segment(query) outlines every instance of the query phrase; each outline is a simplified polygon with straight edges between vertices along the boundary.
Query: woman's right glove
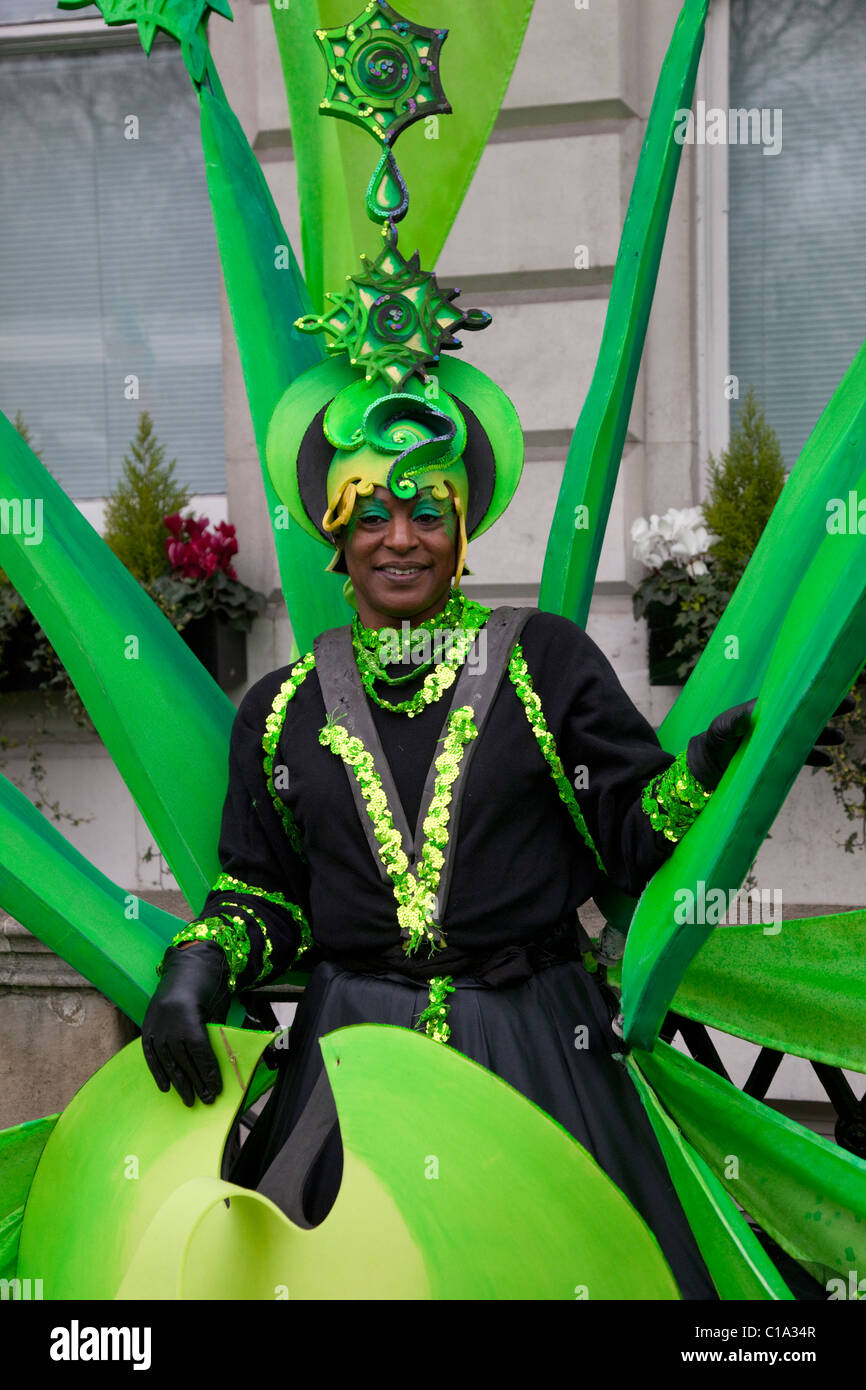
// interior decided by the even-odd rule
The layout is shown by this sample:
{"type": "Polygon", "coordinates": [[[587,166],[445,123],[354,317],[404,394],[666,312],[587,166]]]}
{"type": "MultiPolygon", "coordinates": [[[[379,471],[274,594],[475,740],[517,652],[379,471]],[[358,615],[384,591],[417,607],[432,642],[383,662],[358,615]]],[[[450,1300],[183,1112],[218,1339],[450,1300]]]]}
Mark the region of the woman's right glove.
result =
{"type": "Polygon", "coordinates": [[[147,1064],[160,1090],[167,1093],[172,1083],[186,1106],[193,1106],[195,1094],[206,1103],[212,1103],[223,1087],[218,1066],[205,1026],[209,1022],[224,1022],[231,998],[228,986],[229,968],[224,952],[216,945],[205,942],[195,942],[183,948],[170,947],[164,957],[162,979],[148,1007],[142,1026],[142,1045],[147,1064]]]}

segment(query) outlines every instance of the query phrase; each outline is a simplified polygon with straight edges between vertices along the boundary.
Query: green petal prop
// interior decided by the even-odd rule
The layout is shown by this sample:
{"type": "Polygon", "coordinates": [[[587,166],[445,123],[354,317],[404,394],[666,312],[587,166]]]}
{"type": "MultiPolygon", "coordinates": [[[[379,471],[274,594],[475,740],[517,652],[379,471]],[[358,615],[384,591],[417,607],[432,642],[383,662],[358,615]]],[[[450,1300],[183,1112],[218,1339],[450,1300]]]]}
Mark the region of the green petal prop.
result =
{"type": "Polygon", "coordinates": [[[47,1141],[58,1119],[56,1115],[10,1128],[0,1133],[0,1172],[3,1180],[0,1195],[0,1280],[16,1277],[20,1231],[26,1203],[36,1168],[47,1141]]]}
{"type": "Polygon", "coordinates": [[[665,1113],[654,1093],[642,1075],[633,1057],[627,1057],[626,1063],[649,1117],[693,1234],[721,1299],[792,1299],[791,1294],[772,1262],[718,1179],[665,1113]]]}
{"type": "Polygon", "coordinates": [[[737,1202],[795,1259],[821,1282],[866,1268],[866,1162],[750,1097],[688,1057],[660,1042],[652,1053],[635,1053],[635,1062],[669,1114],[737,1202]]]}
{"type": "MultiPolygon", "coordinates": [[[[411,205],[401,228],[406,246],[419,251],[423,265],[434,265],[466,192],[506,92],[532,9],[532,0],[499,0],[484,7],[483,23],[476,7],[456,0],[406,0],[414,22],[449,31],[449,37],[442,50],[442,80],[455,116],[436,116],[433,125],[421,120],[401,135],[399,161],[403,178],[411,190],[411,205]]],[[[346,25],[348,5],[342,0],[293,0],[287,9],[273,8],[273,19],[288,95],[294,157],[297,166],[306,282],[317,311],[324,308],[324,291],[355,270],[361,252],[376,258],[382,241],[366,210],[366,190],[379,153],[367,133],[342,120],[320,120],[319,109],[326,73],[314,31],[346,25]]]]}
{"type": "Polygon", "coordinates": [[[688,967],[671,1004],[675,1012],[753,1042],[822,1063],[866,1073],[866,995],[863,963],[866,958],[866,913],[862,910],[835,915],[786,921],[777,928],[754,925],[731,926],[712,932],[688,967]]]}
{"type": "Polygon", "coordinates": [[[259,1055],[271,1036],[211,1026],[225,1089],[214,1104],[186,1109],[175,1093],[157,1093],[137,1041],[110,1060],[75,1097],[57,1124],[35,1175],[21,1236],[19,1277],[42,1277],[45,1298],[318,1299],[677,1299],[678,1292],[658,1246],[639,1216],[586,1152],[536,1107],[485,1069],[408,1029],[366,1025],[337,1031],[321,1042],[338,1109],[345,1153],[343,1182],[335,1206],[319,1228],[299,1230],[266,1198],[218,1179],[223,1144],[259,1055]]]}
{"type": "Polygon", "coordinates": [[[649,118],[619,248],[600,351],[592,382],[572,439],[546,551],[538,607],[568,617],[585,626],[630,415],[682,148],[674,137],[677,111],[691,107],[709,0],[685,0],[666,56],[649,118]],[[578,525],[579,515],[589,516],[589,528],[578,525]]]}
{"type": "Polygon", "coordinates": [[[0,496],[31,500],[41,509],[43,534],[39,545],[12,531],[0,533],[0,562],[51,641],[190,905],[197,910],[219,870],[217,850],[222,803],[227,783],[228,742],[235,709],[163,614],[88,523],[4,416],[0,416],[0,496]],[[190,787],[201,787],[203,795],[190,797],[190,787]]]}

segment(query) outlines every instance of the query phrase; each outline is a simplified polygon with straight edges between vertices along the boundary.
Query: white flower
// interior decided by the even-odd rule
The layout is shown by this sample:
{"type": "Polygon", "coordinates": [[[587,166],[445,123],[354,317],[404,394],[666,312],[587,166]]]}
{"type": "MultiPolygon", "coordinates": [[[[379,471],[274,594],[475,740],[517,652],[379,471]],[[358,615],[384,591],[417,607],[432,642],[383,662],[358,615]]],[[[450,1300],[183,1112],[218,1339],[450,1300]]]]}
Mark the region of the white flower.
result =
{"type": "Polygon", "coordinates": [[[637,518],[631,528],[634,556],[650,569],[656,569],[670,560],[694,576],[708,572],[704,561],[715,538],[706,526],[702,508],[698,506],[684,509],[671,508],[661,517],[653,513],[649,519],[637,518]]]}

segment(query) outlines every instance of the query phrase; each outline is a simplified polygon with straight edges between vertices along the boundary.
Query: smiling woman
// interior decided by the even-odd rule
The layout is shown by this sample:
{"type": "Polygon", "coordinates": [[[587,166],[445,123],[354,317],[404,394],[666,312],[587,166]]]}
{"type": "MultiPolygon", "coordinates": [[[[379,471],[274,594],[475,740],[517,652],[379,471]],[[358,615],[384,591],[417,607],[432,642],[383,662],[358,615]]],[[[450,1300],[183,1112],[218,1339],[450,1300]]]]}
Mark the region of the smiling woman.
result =
{"type": "Polygon", "coordinates": [[[684,1298],[714,1298],[714,1290],[611,1025],[617,1004],[584,963],[577,912],[606,878],[636,897],[697,819],[748,727],[750,707],[738,707],[674,758],[628,698],[604,655],[577,624],[547,611],[482,607],[461,592],[467,544],[502,514],[515,492],[523,464],[523,437],[516,411],[502,391],[479,370],[443,357],[461,330],[488,326],[484,311],[461,312],[416,255],[406,261],[396,246],[408,196],[392,154],[395,122],[445,110],[431,54],[445,32],[423,29],[378,0],[347,26],[316,33],[348,60],[328,63],[329,80],[350,85],[319,108],[368,127],[387,147],[367,193],[367,211],[382,227],[382,253],[328,298],[329,310],[294,321],[302,331],[329,333],[333,356],[295,379],[269,418],[267,464],[276,493],[299,527],[334,552],[328,568],[347,575],[346,595],[358,610],[351,624],[322,632],[298,662],[265,676],[245,696],[234,723],[219,855],[222,869],[197,918],[174,937],[141,1030],[145,1055],[158,1086],[210,1104],[222,1085],[205,1024],[224,1020],[231,993],[278,978],[299,958],[311,972],[270,1099],[231,1169],[232,1180],[264,1193],[301,1225],[318,1225],[333,1205],[342,1179],[342,1141],[323,1066],[321,1038],[350,1024],[375,1023],[420,1031],[485,1067],[539,1106],[589,1152],[654,1231],[684,1298]],[[384,653],[383,632],[398,620],[412,628],[413,653],[384,653]],[[432,640],[422,662],[414,659],[414,635],[453,634],[446,651],[432,640]]]}
{"type": "Polygon", "coordinates": [[[284,973],[300,949],[312,975],[294,1022],[275,1091],[231,1173],[235,1182],[264,1191],[303,1225],[322,1221],[341,1183],[342,1149],[337,1118],[325,1108],[320,1037],[350,1023],[375,1022],[422,1030],[436,1043],[449,1043],[535,1101],[591,1152],[654,1229],[685,1296],[713,1297],[712,1287],[670,1184],[641,1102],[618,1063],[608,1001],[582,965],[576,910],[590,896],[602,870],[626,892],[638,893],[709,798],[694,768],[664,752],[595,644],[574,623],[533,609],[486,609],[460,592],[467,541],[505,509],[522,467],[511,404],[473,368],[449,364],[421,381],[410,376],[391,390],[328,362],[289,387],[270,424],[267,459],[276,488],[299,524],[334,549],[329,568],[348,575],[344,592],[357,609],[352,625],[323,633],[301,660],[262,679],[245,697],[235,722],[220,850],[222,870],[196,921],[177,934],[143,1027],[145,1053],[159,1086],[212,1102],[220,1084],[202,1022],[224,1016],[230,993],[284,973]],[[311,1126],[319,1136],[297,1193],[281,1187],[285,1143],[307,1143],[311,1126]],[[385,641],[397,625],[412,632],[411,650],[385,641]]]}

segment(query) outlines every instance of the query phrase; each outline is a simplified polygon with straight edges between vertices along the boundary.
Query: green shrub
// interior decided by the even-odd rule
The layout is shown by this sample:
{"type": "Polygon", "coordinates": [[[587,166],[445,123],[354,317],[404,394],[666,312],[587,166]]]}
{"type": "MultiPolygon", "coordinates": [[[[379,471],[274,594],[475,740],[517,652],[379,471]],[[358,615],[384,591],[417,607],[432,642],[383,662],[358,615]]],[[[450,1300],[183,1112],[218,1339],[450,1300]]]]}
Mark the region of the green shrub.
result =
{"type": "Polygon", "coordinates": [[[719,538],[710,552],[718,567],[737,584],[757,544],[784,485],[786,475],[781,450],[776,434],[767,423],[764,412],[753,390],[749,388],[744,399],[739,424],[732,434],[729,447],[717,462],[711,455],[709,459],[710,494],[702,506],[706,524],[719,538]]]}
{"type": "Polygon", "coordinates": [[[124,475],[106,501],[104,540],[113,552],[140,583],[147,586],[170,569],[166,553],[167,534],[163,519],[189,504],[189,492],[174,480],[176,460],[164,463],[165,448],[158,444],[150,414],[142,412],[139,419],[138,432],[130,447],[130,456],[124,457],[124,475]]]}

